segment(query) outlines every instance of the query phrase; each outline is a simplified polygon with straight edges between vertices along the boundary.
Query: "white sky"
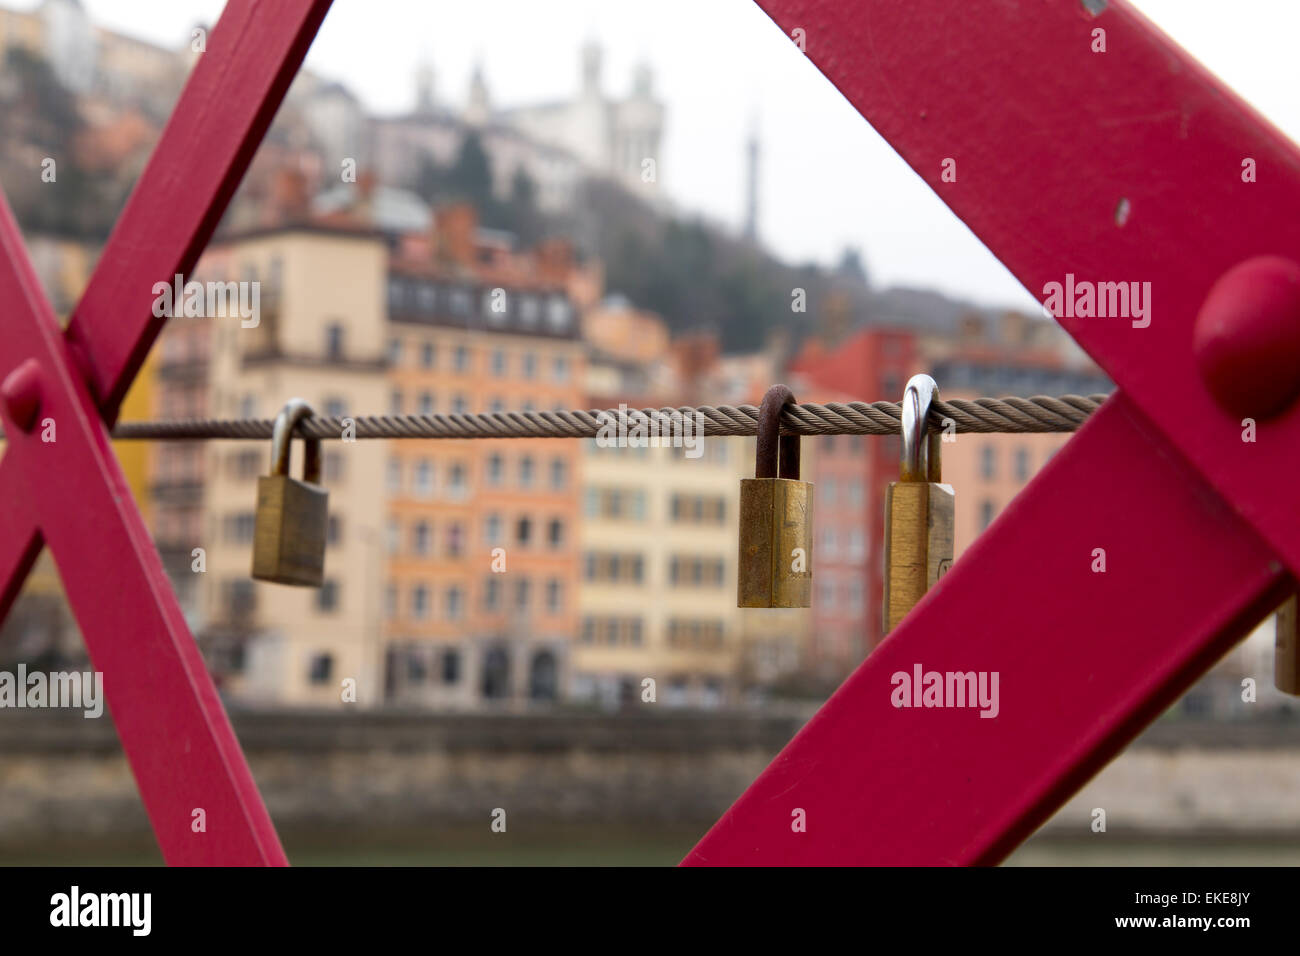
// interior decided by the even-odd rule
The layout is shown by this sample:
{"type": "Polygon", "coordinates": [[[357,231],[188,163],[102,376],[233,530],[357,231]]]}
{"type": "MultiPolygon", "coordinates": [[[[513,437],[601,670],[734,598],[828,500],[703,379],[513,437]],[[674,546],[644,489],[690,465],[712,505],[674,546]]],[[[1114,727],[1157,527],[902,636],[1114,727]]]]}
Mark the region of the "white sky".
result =
{"type": "MultiPolygon", "coordinates": [[[[605,48],[605,90],[626,93],[634,64],[644,59],[654,67],[656,93],[666,102],[667,122],[660,180],[678,206],[738,227],[744,206],[744,144],[751,121],[757,116],[763,152],[760,186],[760,232],[769,246],[789,260],[832,262],[847,243],[861,247],[874,283],[926,286],[985,304],[1040,309],[1035,301],[750,0],[602,0],[336,0],[306,61],[314,71],[347,84],[373,112],[393,112],[411,108],[416,64],[425,57],[435,66],[437,98],[456,106],[464,102],[473,63],[481,58],[494,104],[511,105],[569,96],[578,88],[578,48],[594,36],[605,48]]],[[[1300,27],[1300,4],[1287,0],[1139,0],[1135,5],[1292,137],[1300,140],[1300,60],[1293,52],[1300,27]]],[[[167,45],[180,45],[195,21],[216,22],[222,0],[82,0],[95,22],[167,45]]],[[[0,0],[13,7],[32,8],[38,0],[0,0]]]]}

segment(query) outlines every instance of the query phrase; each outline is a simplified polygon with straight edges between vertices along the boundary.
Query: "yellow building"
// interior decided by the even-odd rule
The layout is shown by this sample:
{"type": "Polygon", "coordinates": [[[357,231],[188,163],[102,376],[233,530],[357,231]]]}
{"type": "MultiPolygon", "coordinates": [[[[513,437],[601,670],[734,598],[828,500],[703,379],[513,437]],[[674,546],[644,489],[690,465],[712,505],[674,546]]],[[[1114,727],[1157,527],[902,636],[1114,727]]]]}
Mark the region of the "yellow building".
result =
{"type": "MultiPolygon", "coordinates": [[[[323,481],[330,494],[324,587],[314,590],[253,581],[250,576],[257,477],[270,471],[270,441],[154,442],[155,537],[202,643],[225,687],[247,700],[299,705],[340,705],[350,679],[358,705],[374,705],[382,695],[383,485],[387,441],[330,441],[323,443],[323,481]]],[[[194,281],[256,283],[258,308],[256,321],[238,315],[171,318],[162,340],[155,411],[157,417],[273,418],[289,398],[305,398],[320,416],[342,417],[380,410],[386,399],[385,273],[387,250],[381,237],[354,229],[294,227],[215,242],[196,269],[194,281]]],[[[302,441],[293,442],[290,473],[301,477],[302,441]]]]}
{"type": "Polygon", "coordinates": [[[574,656],[574,698],[611,705],[641,700],[644,679],[654,678],[657,701],[672,706],[718,706],[735,699],[741,641],[740,612],[736,605],[736,553],[738,545],[737,464],[742,458],[744,439],[708,437],[699,440],[699,457],[687,457],[686,447],[600,447],[595,439],[584,441],[583,483],[581,628],[574,656]]]}

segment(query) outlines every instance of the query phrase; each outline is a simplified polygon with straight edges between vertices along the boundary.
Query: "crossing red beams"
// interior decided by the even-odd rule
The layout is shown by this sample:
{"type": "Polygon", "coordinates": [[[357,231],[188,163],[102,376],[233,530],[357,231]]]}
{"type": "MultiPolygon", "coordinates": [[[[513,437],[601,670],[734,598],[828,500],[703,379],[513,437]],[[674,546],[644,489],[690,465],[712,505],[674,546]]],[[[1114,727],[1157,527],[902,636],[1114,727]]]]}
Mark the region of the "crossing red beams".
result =
{"type": "Polygon", "coordinates": [[[1193,322],[1215,280],[1236,264],[1264,254],[1300,257],[1300,152],[1180,49],[1119,0],[1092,18],[1082,5],[1016,0],[990,5],[941,0],[856,4],[825,0],[758,0],[787,36],[800,28],[807,55],[1034,294],[1070,275],[1093,282],[1150,282],[1149,323],[1066,315],[1059,321],[1122,388],[838,692],[689,855],[686,863],[992,863],[1002,858],[1280,599],[1300,566],[1300,510],[1275,476],[1293,471],[1300,416],[1282,393],[1266,396],[1255,443],[1245,443],[1234,401],[1240,370],[1224,353],[1261,357],[1252,335],[1290,310],[1288,292],[1254,290],[1259,273],[1224,281],[1248,285],[1257,303],[1230,324],[1234,347],[1211,346],[1209,386],[1194,353],[1193,322]],[[1000,672],[999,716],[987,719],[966,708],[900,709],[891,705],[892,676],[917,665],[940,672],[1000,672]],[[958,159],[958,181],[940,179],[945,157],[958,159]],[[1092,30],[1106,30],[1106,53],[1093,52],[1092,30]],[[1096,547],[1107,551],[1107,571],[1090,569],[1096,547]],[[802,808],[807,829],[795,833],[789,821],[802,808]],[[1244,159],[1268,175],[1242,176],[1244,159]],[[1226,388],[1213,371],[1229,365],[1226,388]]]}
{"type": "Polygon", "coordinates": [[[286,860],[269,817],[109,444],[107,426],[161,326],[151,309],[153,283],[190,270],[219,220],[330,5],[328,0],[229,1],[123,214],[64,335],[44,298],[7,204],[0,201],[0,297],[8,309],[0,350],[0,375],[4,382],[0,413],[9,443],[0,470],[0,613],[7,612],[43,543],[50,545],[94,667],[103,673],[107,700],[165,859],[172,864],[285,864],[286,860]],[[55,441],[43,441],[42,429],[26,430],[35,415],[55,419],[55,441]],[[192,824],[200,808],[206,816],[206,831],[196,833],[192,824]]]}

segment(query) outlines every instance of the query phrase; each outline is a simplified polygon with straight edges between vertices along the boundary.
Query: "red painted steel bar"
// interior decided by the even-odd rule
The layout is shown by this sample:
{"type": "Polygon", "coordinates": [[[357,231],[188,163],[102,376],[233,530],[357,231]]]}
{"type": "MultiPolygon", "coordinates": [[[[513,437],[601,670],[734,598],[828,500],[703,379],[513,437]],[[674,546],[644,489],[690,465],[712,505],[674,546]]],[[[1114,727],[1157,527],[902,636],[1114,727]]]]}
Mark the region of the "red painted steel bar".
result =
{"type": "Polygon", "coordinates": [[[1276,252],[1300,260],[1300,150],[1197,62],[1125,3],[1114,0],[1095,18],[1076,0],[1004,0],[994,3],[917,0],[907,3],[845,3],[834,0],[757,0],[787,35],[798,26],[805,31],[807,55],[890,144],[1041,302],[1044,284],[1074,275],[1079,281],[1149,281],[1153,299],[1149,327],[1137,328],[1124,319],[1061,317],[1061,324],[1273,548],[1292,573],[1300,578],[1300,510],[1277,482],[1294,471],[1300,446],[1300,404],[1276,419],[1258,422],[1258,442],[1243,444],[1241,418],[1218,409],[1201,380],[1192,355],[1192,323],[1210,287],[1226,270],[1249,257],[1276,252]],[[1256,160],[1258,182],[1242,182],[1243,159],[1256,160]],[[1106,53],[1092,53],[1092,30],[1106,30],[1106,53]],[[957,182],[941,182],[943,159],[955,159],[957,182]]]}
{"type": "Polygon", "coordinates": [[[689,855],[686,863],[991,863],[1001,859],[1273,606],[1300,570],[1300,515],[1278,478],[1293,472],[1300,440],[1300,411],[1258,423],[1257,443],[1243,443],[1240,421],[1213,403],[1192,355],[1193,321],[1210,286],[1227,268],[1263,252],[1300,254],[1300,152],[1175,45],[1120,2],[1093,19],[1080,4],[915,2],[848,5],[820,0],[758,0],[786,34],[802,28],[808,56],[1032,292],[1067,279],[1151,282],[1150,321],[1061,317],[1062,324],[1123,388],[1026,490],[894,633],[860,668],[689,855]],[[1003,698],[999,717],[985,720],[970,710],[894,708],[891,677],[918,664],[935,671],[999,671],[1003,698]],[[1250,157],[1269,184],[1242,182],[1242,161],[1250,157]],[[1105,575],[1090,572],[1091,554],[1099,546],[1110,556],[1105,575]],[[808,832],[792,832],[792,808],[808,812],[808,832]],[[956,159],[957,182],[942,183],[943,161],[956,159]],[[1096,28],[1106,30],[1106,54],[1091,51],[1096,28]]]}
{"type": "Polygon", "coordinates": [[[4,619],[21,591],[22,586],[38,556],[43,543],[30,513],[20,505],[24,501],[15,469],[0,466],[0,622],[4,619]]]}
{"type": "Polygon", "coordinates": [[[0,540],[1,610],[7,610],[45,539],[51,548],[94,667],[104,673],[106,697],[164,856],[170,864],[286,864],[286,859],[244,758],[114,456],[105,430],[163,323],[152,315],[153,284],[192,268],[253,155],[329,6],[328,0],[230,0],[110,240],[64,338],[38,285],[7,204],[0,203],[0,296],[7,304],[4,338],[0,340],[0,377],[35,359],[40,397],[39,419],[54,418],[57,438],[45,443],[39,426],[26,434],[5,401],[0,408],[9,444],[0,466],[0,490],[10,492],[0,540]],[[197,833],[193,825],[196,810],[205,814],[205,830],[197,833]]]}
{"type": "Polygon", "coordinates": [[[0,297],[9,311],[0,357],[6,369],[34,356],[40,368],[40,405],[37,424],[26,433],[5,407],[0,412],[9,444],[3,461],[4,481],[18,487],[15,501],[34,507],[80,627],[93,667],[104,674],[104,694],[165,858],[171,863],[283,864],[287,862],[225,714],[110,445],[107,431],[22,251],[21,238],[6,204],[0,204],[0,242],[6,253],[0,265],[0,297]],[[54,441],[44,442],[40,420],[54,420],[54,441]],[[204,811],[206,832],[193,831],[196,810],[204,811]]]}
{"type": "MultiPolygon", "coordinates": [[[[1242,449],[1235,421],[1212,404],[1191,361],[1191,321],[1210,284],[1228,267],[1258,252],[1295,252],[1298,158],[1294,148],[1127,8],[1115,3],[1095,21],[1072,4],[837,4],[823,0],[764,0],[783,29],[803,28],[810,57],[1032,290],[1069,272],[1094,281],[1150,281],[1156,292],[1150,327],[1062,320],[1123,388],[838,693],[691,854],[689,862],[991,862],[1003,855],[1267,609],[1290,581],[1259,535],[1296,571],[1300,566],[1300,518],[1271,482],[1300,428],[1295,412],[1260,425],[1258,446],[1242,449]],[[998,718],[986,721],[973,711],[893,708],[888,676],[919,663],[928,670],[998,670],[1002,691],[998,718]],[[1244,193],[1235,178],[1246,155],[1273,176],[1244,193]],[[1108,53],[1092,54],[1088,39],[1095,24],[1108,30],[1108,53]],[[1095,576],[1088,565],[1094,547],[1108,548],[1109,570],[1095,576]],[[939,182],[940,162],[958,160],[958,183],[939,182]],[[808,833],[792,832],[790,809],[807,811],[808,833]],[[996,603],[989,590],[1011,581],[1022,590],[996,603]]],[[[63,340],[37,287],[6,206],[0,219],[0,293],[11,306],[0,351],[0,373],[36,358],[43,413],[59,421],[59,441],[45,444],[2,412],[12,443],[0,468],[0,487],[31,507],[0,524],[4,599],[10,601],[45,535],[58,563],[165,854],[170,862],[284,862],[275,835],[110,449],[105,428],[161,325],[150,313],[152,283],[191,267],[218,220],[326,10],[325,2],[231,0],[63,340]],[[191,808],[207,810],[211,840],[190,833],[191,808]],[[90,381],[86,382],[67,341],[77,343],[90,381]]]]}
{"type": "Polygon", "coordinates": [[[1117,394],[1071,440],[802,730],[687,857],[686,864],[875,864],[898,865],[985,864],[1001,860],[1279,600],[1286,578],[1267,549],[1123,397],[1117,394]],[[913,674],[918,663],[925,671],[998,673],[997,716],[982,718],[978,707],[924,708],[894,707],[894,673],[913,674]],[[1125,477],[1099,488],[1097,462],[1124,463],[1125,477]],[[1106,549],[1106,573],[1091,571],[1096,547],[1106,549]],[[794,812],[806,814],[806,832],[794,832],[794,812]]]}
{"type": "Polygon", "coordinates": [[[330,6],[332,0],[229,0],[181,97],[106,246],[86,290],[70,321],[68,335],[86,348],[92,388],[110,424],[116,419],[117,408],[165,321],[152,315],[154,282],[171,280],[175,274],[189,275],[239,183],[330,6]]]}

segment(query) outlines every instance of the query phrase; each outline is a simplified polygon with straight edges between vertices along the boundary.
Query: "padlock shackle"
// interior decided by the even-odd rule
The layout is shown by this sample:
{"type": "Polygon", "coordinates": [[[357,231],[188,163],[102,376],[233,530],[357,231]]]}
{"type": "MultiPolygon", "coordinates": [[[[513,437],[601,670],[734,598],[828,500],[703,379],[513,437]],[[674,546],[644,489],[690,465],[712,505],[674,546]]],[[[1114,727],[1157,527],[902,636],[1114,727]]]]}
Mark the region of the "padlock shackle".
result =
{"type": "Polygon", "coordinates": [[[932,404],[939,399],[939,390],[936,382],[929,375],[919,374],[909,378],[901,405],[901,423],[902,445],[900,468],[901,481],[941,482],[940,434],[928,431],[928,419],[932,404]]]}
{"type": "Polygon", "coordinates": [[[796,399],[790,388],[780,383],[771,387],[764,396],[758,416],[755,478],[788,478],[798,480],[800,476],[800,435],[780,435],[780,423],[781,413],[786,404],[796,403],[796,399]]]}
{"type": "MultiPolygon", "coordinates": [[[[288,475],[291,439],[295,428],[301,421],[314,415],[314,411],[308,402],[300,398],[294,398],[289,400],[278,414],[274,424],[272,440],[272,475],[288,475]]],[[[303,481],[319,485],[321,470],[321,452],[319,439],[307,438],[305,442],[304,469],[303,481]]]]}

